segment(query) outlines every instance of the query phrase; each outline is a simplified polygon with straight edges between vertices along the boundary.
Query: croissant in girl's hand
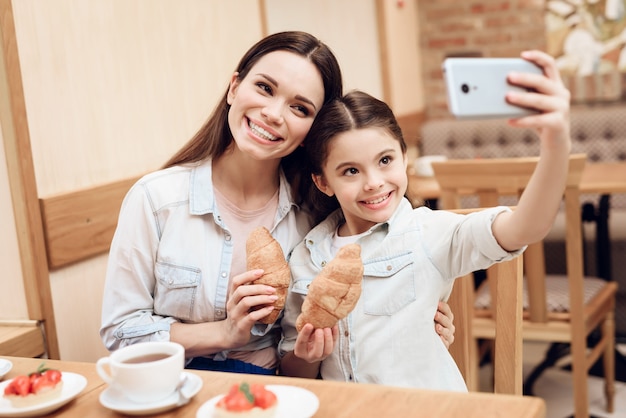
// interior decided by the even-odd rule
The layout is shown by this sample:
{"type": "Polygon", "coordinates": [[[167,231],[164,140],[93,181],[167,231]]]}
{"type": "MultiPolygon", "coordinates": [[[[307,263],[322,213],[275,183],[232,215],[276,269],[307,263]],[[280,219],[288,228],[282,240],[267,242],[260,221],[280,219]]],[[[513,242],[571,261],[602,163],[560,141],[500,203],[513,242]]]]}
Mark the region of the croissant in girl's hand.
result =
{"type": "MultiPolygon", "coordinates": [[[[251,283],[254,284],[263,284],[271,286],[275,288],[278,299],[273,303],[274,309],[270,314],[258,321],[265,324],[270,324],[275,322],[284,306],[288,287],[290,283],[291,274],[289,266],[285,258],[280,244],[276,241],[265,227],[258,227],[250,233],[246,242],[247,270],[260,269],[264,270],[263,276],[251,283]]],[[[258,309],[264,306],[259,306],[258,309]]]]}
{"type": "Polygon", "coordinates": [[[341,319],[345,317],[354,309],[361,293],[361,285],[363,274],[363,265],[360,255],[361,249],[358,244],[348,244],[340,249],[334,259],[328,263],[309,285],[308,293],[303,303],[301,312],[296,321],[296,328],[299,332],[306,323],[310,323],[316,328],[332,327],[341,319]]]}

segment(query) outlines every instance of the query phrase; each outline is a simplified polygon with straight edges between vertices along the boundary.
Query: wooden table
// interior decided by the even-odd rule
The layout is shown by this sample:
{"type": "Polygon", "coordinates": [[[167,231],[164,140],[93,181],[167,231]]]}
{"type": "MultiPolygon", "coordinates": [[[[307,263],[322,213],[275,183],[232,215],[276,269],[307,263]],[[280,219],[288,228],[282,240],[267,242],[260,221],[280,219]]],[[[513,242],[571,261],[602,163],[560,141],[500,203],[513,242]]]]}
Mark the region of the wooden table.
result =
{"type": "MultiPolygon", "coordinates": [[[[580,185],[581,193],[613,194],[622,193],[626,193],[626,162],[594,163],[586,163],[580,185]]],[[[420,177],[410,172],[409,177],[408,196],[414,201],[415,199],[430,200],[439,198],[441,192],[438,184],[434,177],[420,177]]]]}
{"type": "MultiPolygon", "coordinates": [[[[446,418],[444,417],[484,418],[505,416],[509,418],[534,418],[545,417],[545,403],[541,398],[483,393],[460,393],[419,390],[367,384],[360,384],[280,377],[273,377],[202,371],[191,371],[203,379],[203,387],[190,403],[177,409],[156,416],[163,417],[195,417],[197,411],[204,402],[227,391],[231,384],[242,381],[299,386],[307,389],[316,394],[320,402],[319,408],[314,417],[351,418],[411,417],[416,416],[446,418]]],[[[118,417],[117,413],[109,410],[100,404],[99,395],[106,388],[106,384],[99,378],[93,363],[45,360],[48,366],[85,376],[88,382],[86,387],[74,400],[48,416],[55,417],[118,417]]],[[[4,357],[13,362],[13,369],[7,374],[6,379],[35,370],[43,360],[39,359],[12,357],[4,357]]]]}

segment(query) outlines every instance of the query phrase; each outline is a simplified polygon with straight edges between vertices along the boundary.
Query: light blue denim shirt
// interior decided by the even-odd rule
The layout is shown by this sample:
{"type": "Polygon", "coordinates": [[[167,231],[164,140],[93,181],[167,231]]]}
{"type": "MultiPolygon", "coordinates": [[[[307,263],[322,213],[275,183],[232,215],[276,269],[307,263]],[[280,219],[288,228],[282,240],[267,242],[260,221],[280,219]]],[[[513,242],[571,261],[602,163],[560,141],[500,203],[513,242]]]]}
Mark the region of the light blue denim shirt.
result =
{"type": "MultiPolygon", "coordinates": [[[[232,238],[228,228],[221,219],[214,195],[211,160],[201,164],[173,167],[146,175],[133,186],[123,201],[115,234],[110,249],[102,309],[102,323],[100,334],[107,349],[111,350],[140,341],[169,340],[170,324],[176,321],[194,323],[222,320],[226,318],[226,302],[233,250],[232,238]]],[[[310,218],[292,202],[289,184],[281,171],[278,206],[272,235],[279,241],[286,256],[310,229],[310,218]]],[[[279,328],[260,324],[254,327],[250,342],[236,351],[251,351],[275,345],[280,334],[279,328]]],[[[228,352],[217,353],[215,359],[225,358],[228,352]]]]}
{"type": "MultiPolygon", "coordinates": [[[[322,362],[321,371],[322,378],[326,379],[445,390],[466,391],[466,385],[454,361],[435,330],[433,322],[438,302],[448,297],[455,278],[516,256],[524,250],[510,253],[502,249],[492,235],[491,226],[497,214],[509,209],[503,206],[478,212],[466,216],[444,211],[433,211],[424,207],[413,209],[405,198],[390,220],[374,226],[356,242],[361,245],[361,255],[364,265],[364,273],[361,296],[355,308],[347,317],[339,322],[339,338],[332,355],[322,362]]],[[[338,210],[312,230],[294,250],[290,259],[292,280],[282,321],[283,335],[279,348],[281,354],[293,350],[297,334],[295,324],[310,283],[332,257],[331,248],[332,236],[338,224],[343,221],[342,213],[338,210]]]]}

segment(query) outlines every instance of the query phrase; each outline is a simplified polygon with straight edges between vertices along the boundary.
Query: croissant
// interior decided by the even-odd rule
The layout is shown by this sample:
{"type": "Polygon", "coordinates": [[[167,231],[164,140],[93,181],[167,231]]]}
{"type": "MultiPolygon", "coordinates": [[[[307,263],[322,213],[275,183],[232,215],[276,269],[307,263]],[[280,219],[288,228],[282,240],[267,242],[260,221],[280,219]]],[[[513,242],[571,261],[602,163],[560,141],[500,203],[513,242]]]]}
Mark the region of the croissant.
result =
{"type": "Polygon", "coordinates": [[[361,285],[363,274],[363,264],[360,256],[361,248],[358,244],[349,244],[339,249],[335,258],[328,263],[309,285],[308,293],[303,303],[301,312],[296,321],[296,328],[299,332],[306,323],[310,323],[316,328],[332,327],[341,319],[345,317],[354,309],[361,293],[361,285]]]}
{"type": "MultiPolygon", "coordinates": [[[[273,303],[274,309],[271,313],[258,321],[265,324],[270,324],[275,322],[284,306],[288,287],[290,283],[291,274],[289,266],[285,258],[280,244],[276,241],[265,227],[258,227],[250,233],[246,242],[246,254],[247,270],[260,269],[264,270],[263,276],[251,283],[254,284],[263,284],[271,286],[275,288],[278,299],[273,303]]],[[[261,308],[268,305],[258,306],[257,309],[261,308]]]]}

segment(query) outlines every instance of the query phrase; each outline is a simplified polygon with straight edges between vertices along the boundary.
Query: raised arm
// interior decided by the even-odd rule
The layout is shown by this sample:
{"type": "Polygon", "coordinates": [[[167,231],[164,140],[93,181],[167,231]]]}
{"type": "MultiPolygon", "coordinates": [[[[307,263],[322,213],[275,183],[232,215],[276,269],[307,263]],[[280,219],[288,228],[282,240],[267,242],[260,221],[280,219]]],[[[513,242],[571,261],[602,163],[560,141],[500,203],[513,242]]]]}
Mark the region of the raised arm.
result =
{"type": "Polygon", "coordinates": [[[539,51],[527,51],[522,53],[522,57],[544,68],[544,75],[513,73],[509,74],[509,82],[534,89],[530,92],[508,92],[507,99],[510,103],[537,109],[542,113],[508,121],[511,126],[536,129],[540,139],[540,159],[533,174],[514,211],[501,213],[494,222],[492,227],[493,233],[499,244],[508,251],[513,251],[526,245],[543,239],[550,230],[562,199],[567,175],[568,159],[571,147],[569,114],[570,94],[563,84],[553,58],[547,54],[539,51]]]}

